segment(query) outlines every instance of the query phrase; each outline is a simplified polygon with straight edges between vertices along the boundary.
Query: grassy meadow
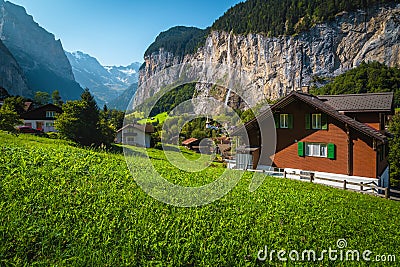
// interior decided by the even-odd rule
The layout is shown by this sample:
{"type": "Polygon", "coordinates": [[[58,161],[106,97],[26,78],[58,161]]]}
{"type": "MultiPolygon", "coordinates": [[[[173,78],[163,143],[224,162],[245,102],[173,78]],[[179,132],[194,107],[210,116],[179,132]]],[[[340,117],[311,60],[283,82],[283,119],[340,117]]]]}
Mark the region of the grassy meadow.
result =
{"type": "MultiPolygon", "coordinates": [[[[80,148],[65,141],[22,135],[17,137],[0,132],[0,266],[40,265],[107,266],[225,266],[284,265],[321,266],[366,265],[371,263],[338,261],[306,262],[279,262],[275,256],[274,261],[258,262],[257,252],[266,246],[271,250],[298,250],[313,249],[317,251],[336,247],[337,239],[346,239],[348,249],[371,250],[374,254],[394,254],[400,263],[400,203],[371,196],[303,182],[268,177],[255,192],[249,192],[251,173],[246,173],[235,188],[220,200],[202,207],[182,208],[164,204],[147,195],[136,183],[128,169],[122,153],[80,148]]],[[[225,169],[220,165],[216,164],[198,173],[186,173],[171,166],[162,152],[150,148],[149,153],[155,167],[172,181],[190,186],[211,182],[225,169]]],[[[139,148],[133,164],[137,164],[134,175],[144,175],[140,170],[144,161],[139,148]]],[[[185,151],[185,158],[196,160],[198,156],[185,151]]],[[[397,263],[385,263],[392,266],[397,263]]]]}

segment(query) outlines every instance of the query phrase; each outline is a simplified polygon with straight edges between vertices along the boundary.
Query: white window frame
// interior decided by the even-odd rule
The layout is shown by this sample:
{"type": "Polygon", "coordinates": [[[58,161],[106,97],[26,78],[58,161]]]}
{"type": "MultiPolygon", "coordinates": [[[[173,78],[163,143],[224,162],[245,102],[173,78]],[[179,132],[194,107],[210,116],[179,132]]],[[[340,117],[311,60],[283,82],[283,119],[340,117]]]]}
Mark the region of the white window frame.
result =
{"type": "Polygon", "coordinates": [[[289,118],[289,114],[280,114],[280,128],[285,128],[285,129],[289,128],[289,122],[288,124],[289,118]]]}
{"type": "Polygon", "coordinates": [[[46,118],[54,118],[56,113],[55,111],[46,111],[46,118]]]}
{"type": "Polygon", "coordinates": [[[311,127],[313,129],[322,129],[322,114],[320,113],[314,113],[316,114],[312,114],[311,127]]]}
{"type": "Polygon", "coordinates": [[[305,145],[305,156],[319,157],[326,158],[328,157],[328,153],[327,149],[328,145],[325,143],[310,143],[306,142],[305,145]]]}
{"type": "Polygon", "coordinates": [[[45,122],[45,127],[54,127],[54,122],[45,122]]]}

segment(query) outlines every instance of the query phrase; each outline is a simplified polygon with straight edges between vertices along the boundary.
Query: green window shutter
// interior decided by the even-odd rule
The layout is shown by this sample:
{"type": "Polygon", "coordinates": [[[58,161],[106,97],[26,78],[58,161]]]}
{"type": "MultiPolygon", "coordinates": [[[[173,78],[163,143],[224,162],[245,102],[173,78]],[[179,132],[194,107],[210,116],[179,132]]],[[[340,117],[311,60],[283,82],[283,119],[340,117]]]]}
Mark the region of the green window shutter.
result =
{"type": "Polygon", "coordinates": [[[304,155],[304,142],[298,142],[298,156],[299,156],[303,157],[304,155]]]}
{"type": "Polygon", "coordinates": [[[288,114],[288,128],[291,129],[293,128],[293,114],[288,114]]]}
{"type": "Polygon", "coordinates": [[[311,129],[311,114],[305,114],[305,128],[307,129],[311,129]]]}
{"type": "Polygon", "coordinates": [[[331,143],[329,143],[327,147],[328,153],[328,158],[331,159],[335,159],[335,144],[331,143]]]}
{"type": "Polygon", "coordinates": [[[274,114],[274,118],[276,130],[277,129],[281,128],[280,127],[280,115],[278,114],[274,114]]]}
{"type": "Polygon", "coordinates": [[[321,127],[322,125],[321,129],[326,130],[328,130],[328,126],[327,115],[325,114],[321,114],[321,127]]]}

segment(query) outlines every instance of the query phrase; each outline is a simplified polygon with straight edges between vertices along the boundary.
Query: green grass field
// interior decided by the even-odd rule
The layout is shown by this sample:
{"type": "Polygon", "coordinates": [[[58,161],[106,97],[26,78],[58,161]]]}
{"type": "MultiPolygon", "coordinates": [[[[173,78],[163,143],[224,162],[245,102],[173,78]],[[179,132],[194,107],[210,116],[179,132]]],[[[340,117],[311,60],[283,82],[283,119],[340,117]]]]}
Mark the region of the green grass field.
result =
{"type": "Polygon", "coordinates": [[[168,117],[168,113],[167,112],[163,112],[163,113],[158,114],[154,117],[146,119],[139,120],[138,122],[139,124],[152,123],[157,122],[157,119],[159,123],[163,123],[166,119],[168,117]]]}
{"type": "MultiPolygon", "coordinates": [[[[209,205],[193,208],[180,208],[161,203],[147,195],[136,184],[126,165],[123,155],[75,147],[64,141],[21,135],[17,138],[0,132],[0,265],[117,266],[252,266],[260,264],[257,260],[257,253],[266,246],[271,250],[298,250],[313,249],[317,251],[336,247],[336,241],[341,238],[347,239],[347,249],[371,250],[374,254],[394,254],[400,262],[400,203],[375,197],[314,184],[268,177],[257,191],[249,193],[250,173],[246,174],[229,194],[209,205]]],[[[173,181],[193,185],[202,184],[213,180],[225,170],[221,167],[210,167],[199,173],[185,173],[171,166],[160,151],[148,150],[156,167],[173,181]]],[[[329,261],[326,257],[324,262],[316,262],[318,266],[368,265],[364,262],[329,261]]],[[[282,263],[275,257],[273,262],[266,261],[266,265],[294,265],[294,262],[282,263]]],[[[143,160],[138,149],[136,175],[143,175],[139,169],[143,160]]],[[[314,262],[299,262],[298,265],[315,266],[314,262]]],[[[385,263],[391,267],[397,263],[385,263]]]]}

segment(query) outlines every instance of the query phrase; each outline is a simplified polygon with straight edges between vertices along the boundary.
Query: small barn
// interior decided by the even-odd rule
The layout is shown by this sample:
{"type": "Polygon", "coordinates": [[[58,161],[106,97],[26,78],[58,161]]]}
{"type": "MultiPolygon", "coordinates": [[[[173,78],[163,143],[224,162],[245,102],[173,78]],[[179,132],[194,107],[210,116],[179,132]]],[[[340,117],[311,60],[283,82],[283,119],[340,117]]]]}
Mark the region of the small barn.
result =
{"type": "Polygon", "coordinates": [[[151,135],[154,131],[153,125],[149,124],[144,125],[136,124],[128,124],[123,127],[117,131],[116,138],[116,143],[120,143],[121,144],[138,146],[147,148],[151,147],[151,135]]]}
{"type": "Polygon", "coordinates": [[[187,139],[183,141],[182,142],[182,146],[186,146],[185,147],[191,150],[195,150],[194,149],[195,146],[199,146],[200,140],[199,140],[196,138],[190,138],[188,139],[187,139]]]}

